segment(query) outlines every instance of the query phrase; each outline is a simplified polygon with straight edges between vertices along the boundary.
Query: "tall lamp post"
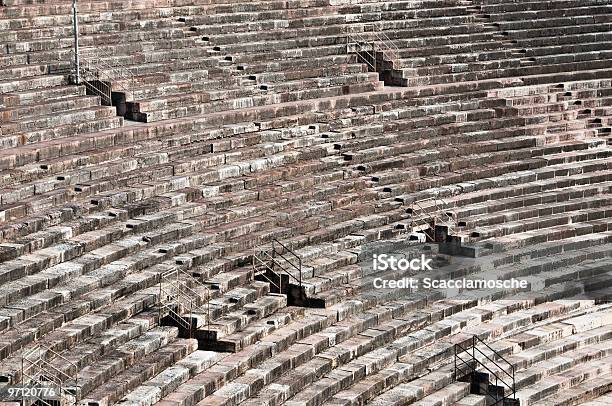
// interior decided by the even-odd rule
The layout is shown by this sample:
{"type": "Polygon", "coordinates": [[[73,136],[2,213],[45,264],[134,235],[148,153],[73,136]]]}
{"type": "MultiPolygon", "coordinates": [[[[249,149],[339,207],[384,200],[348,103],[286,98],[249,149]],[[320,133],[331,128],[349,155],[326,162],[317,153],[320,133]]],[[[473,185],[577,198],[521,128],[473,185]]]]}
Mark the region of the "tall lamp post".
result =
{"type": "Polygon", "coordinates": [[[75,78],[76,84],[80,84],[80,71],[79,48],[79,35],[77,13],[78,15],[77,8],[77,0],[72,0],[73,27],[74,39],[74,56],[75,74],[75,78]]]}

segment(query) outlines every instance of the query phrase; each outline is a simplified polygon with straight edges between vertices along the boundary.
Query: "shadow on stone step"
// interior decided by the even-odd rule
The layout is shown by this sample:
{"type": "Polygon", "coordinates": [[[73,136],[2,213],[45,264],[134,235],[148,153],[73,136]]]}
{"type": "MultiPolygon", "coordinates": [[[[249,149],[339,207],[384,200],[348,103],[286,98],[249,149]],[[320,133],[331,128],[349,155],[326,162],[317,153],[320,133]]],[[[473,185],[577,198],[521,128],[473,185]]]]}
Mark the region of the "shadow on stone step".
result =
{"type": "Polygon", "coordinates": [[[255,280],[270,283],[270,292],[284,294],[287,296],[287,303],[289,306],[293,306],[315,308],[325,308],[325,303],[323,300],[316,298],[309,298],[304,287],[291,282],[289,275],[276,273],[269,271],[262,273],[255,276],[255,280]]]}
{"type": "Polygon", "coordinates": [[[462,382],[470,383],[470,393],[487,397],[487,405],[489,406],[493,405],[500,406],[520,406],[520,400],[506,397],[507,388],[501,385],[497,385],[490,382],[490,375],[487,373],[477,371],[473,371],[463,376],[457,378],[457,381],[462,382]]]}

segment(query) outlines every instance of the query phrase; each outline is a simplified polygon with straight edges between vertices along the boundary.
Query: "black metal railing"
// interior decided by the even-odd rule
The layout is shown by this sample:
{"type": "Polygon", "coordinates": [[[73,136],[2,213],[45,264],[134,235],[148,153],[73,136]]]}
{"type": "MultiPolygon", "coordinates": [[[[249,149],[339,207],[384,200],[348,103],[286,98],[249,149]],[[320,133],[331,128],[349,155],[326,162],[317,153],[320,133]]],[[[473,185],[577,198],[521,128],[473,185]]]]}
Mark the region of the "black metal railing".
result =
{"type": "Polygon", "coordinates": [[[454,375],[456,382],[459,378],[472,373],[479,372],[478,370],[486,370],[489,374],[488,384],[493,382],[491,378],[495,379],[495,386],[500,387],[499,383],[503,384],[503,395],[496,391],[493,395],[488,388],[485,394],[494,400],[494,405],[503,404],[506,399],[516,400],[515,366],[507,360],[479,337],[474,335],[472,339],[472,343],[471,347],[465,348],[460,344],[455,344],[454,349],[455,353],[454,362],[454,375]],[[489,351],[496,355],[492,358],[477,347],[482,343],[489,351]],[[484,358],[493,365],[495,370],[490,368],[479,358],[484,358]],[[461,357],[466,353],[470,358],[467,360],[461,357]],[[468,370],[467,374],[463,369],[464,365],[468,370]],[[507,371],[502,364],[507,364],[507,371]],[[506,395],[506,387],[510,394],[506,395]]]}
{"type": "Polygon", "coordinates": [[[272,242],[271,250],[256,248],[253,257],[253,266],[256,274],[261,276],[272,285],[278,289],[279,293],[282,293],[281,274],[285,274],[302,288],[302,260],[295,252],[275,238],[272,242]],[[277,281],[269,278],[264,271],[270,271],[276,277],[277,281]]]}
{"type": "Polygon", "coordinates": [[[448,234],[454,234],[457,226],[457,222],[454,217],[445,210],[449,205],[442,199],[438,197],[436,198],[428,198],[412,202],[407,211],[410,215],[410,227],[412,232],[419,231],[424,232],[428,238],[435,242],[435,225],[441,225],[446,227],[448,234]]]}
{"type": "Polygon", "coordinates": [[[347,53],[355,52],[361,58],[362,62],[366,63],[373,71],[377,71],[377,55],[380,54],[384,60],[388,61],[395,69],[400,59],[400,52],[399,48],[395,43],[384,31],[378,30],[374,24],[366,24],[360,27],[361,31],[355,31],[347,32],[346,40],[347,48],[347,53]]]}
{"type": "Polygon", "coordinates": [[[193,276],[179,269],[174,269],[162,274],[160,278],[159,289],[159,301],[158,305],[160,322],[166,316],[173,320],[178,326],[188,332],[189,338],[193,337],[194,324],[193,326],[194,314],[199,314],[204,310],[206,314],[206,322],[209,329],[211,321],[210,304],[211,291],[209,287],[196,280],[193,276]],[[190,287],[189,284],[193,285],[206,291],[206,298],[202,297],[200,293],[190,287]]]}
{"type": "Polygon", "coordinates": [[[26,399],[26,391],[22,390],[21,405],[36,403],[42,406],[52,406],[57,403],[65,405],[77,405],[79,398],[78,367],[62,355],[41,344],[23,354],[21,361],[20,377],[19,382],[23,389],[30,387],[37,389],[32,391],[27,391],[28,402],[26,399]],[[55,360],[60,361],[63,366],[62,370],[50,362],[55,360]],[[43,392],[43,388],[49,389],[43,392]]]}

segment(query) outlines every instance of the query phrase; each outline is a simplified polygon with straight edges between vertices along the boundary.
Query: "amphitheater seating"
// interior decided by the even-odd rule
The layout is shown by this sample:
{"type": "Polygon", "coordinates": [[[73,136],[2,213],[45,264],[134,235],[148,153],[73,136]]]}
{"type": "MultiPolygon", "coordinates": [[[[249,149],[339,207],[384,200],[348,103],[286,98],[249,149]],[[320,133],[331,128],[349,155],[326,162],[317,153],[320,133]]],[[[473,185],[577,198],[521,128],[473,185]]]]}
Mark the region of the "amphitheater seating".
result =
{"type": "Polygon", "coordinates": [[[399,55],[394,74],[396,81],[409,86],[420,86],[479,81],[478,86],[499,86],[499,81],[505,78],[518,77],[521,84],[530,85],[560,81],[570,72],[572,77],[585,79],[610,76],[606,73],[610,56],[606,44],[609,40],[609,6],[597,1],[591,2],[554,2],[554,7],[548,7],[548,3],[526,2],[510,3],[485,0],[480,0],[457,6],[456,15],[448,10],[448,4],[437,2],[428,9],[420,9],[411,15],[410,23],[399,21],[387,22],[383,16],[379,29],[390,29],[389,35],[398,41],[399,55]],[[411,28],[409,33],[402,32],[403,24],[411,28]]]}
{"type": "Polygon", "coordinates": [[[90,88],[70,82],[71,0],[0,0],[0,364],[0,386],[22,381],[21,363],[31,349],[48,349],[44,356],[82,406],[306,405],[487,405],[488,399],[454,376],[454,345],[467,345],[476,335],[516,368],[517,397],[523,405],[608,404],[611,385],[610,355],[612,268],[612,190],[610,37],[610,6],[601,0],[540,2],[303,0],[298,1],[178,0],[79,1],[83,66],[94,66],[113,88],[113,107],[90,88]],[[437,267],[421,277],[525,278],[529,288],[470,291],[375,289],[374,279],[404,277],[404,272],[371,270],[362,265],[368,242],[409,239],[419,233],[414,224],[432,224],[441,213],[454,224],[443,229],[456,251],[429,241],[409,247],[411,255],[433,255],[437,267]],[[308,306],[299,305],[256,272],[252,264],[255,249],[281,239],[304,262],[299,272],[308,306]],[[196,309],[182,315],[194,326],[188,330],[164,316],[162,284],[170,272],[199,299],[196,309]],[[363,54],[348,52],[355,35],[370,38],[384,32],[398,50],[376,53],[378,72],[368,66],[363,54]],[[430,210],[414,211],[418,201],[430,210]]]}

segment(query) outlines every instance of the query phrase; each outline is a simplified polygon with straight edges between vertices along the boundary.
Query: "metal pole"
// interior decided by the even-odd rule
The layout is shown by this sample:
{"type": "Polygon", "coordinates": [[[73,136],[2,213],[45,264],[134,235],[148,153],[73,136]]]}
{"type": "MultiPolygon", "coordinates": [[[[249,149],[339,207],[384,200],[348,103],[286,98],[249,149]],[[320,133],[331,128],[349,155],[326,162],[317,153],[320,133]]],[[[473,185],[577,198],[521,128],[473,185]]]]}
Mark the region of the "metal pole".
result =
{"type": "Polygon", "coordinates": [[[24,399],[25,389],[25,374],[24,361],[24,357],[22,354],[21,363],[21,387],[22,385],[21,392],[21,406],[26,406],[25,397],[24,399]]]}
{"type": "Polygon", "coordinates": [[[372,42],[372,52],[373,58],[374,72],[378,72],[377,71],[376,67],[377,63],[376,51],[375,42],[372,42]]]}
{"type": "Polygon", "coordinates": [[[454,348],[454,380],[456,383],[457,379],[457,375],[458,377],[457,370],[457,345],[455,345],[454,348]]]}
{"type": "Polygon", "coordinates": [[[75,78],[76,84],[80,84],[80,71],[79,48],[79,33],[77,15],[78,15],[77,6],[77,0],[72,0],[73,23],[74,43],[74,54],[75,74],[75,78]]]}
{"type": "Polygon", "coordinates": [[[159,295],[158,302],[158,318],[159,318],[158,322],[161,326],[162,318],[162,305],[163,301],[162,297],[163,293],[163,289],[162,285],[164,276],[160,275],[159,295]]]}

